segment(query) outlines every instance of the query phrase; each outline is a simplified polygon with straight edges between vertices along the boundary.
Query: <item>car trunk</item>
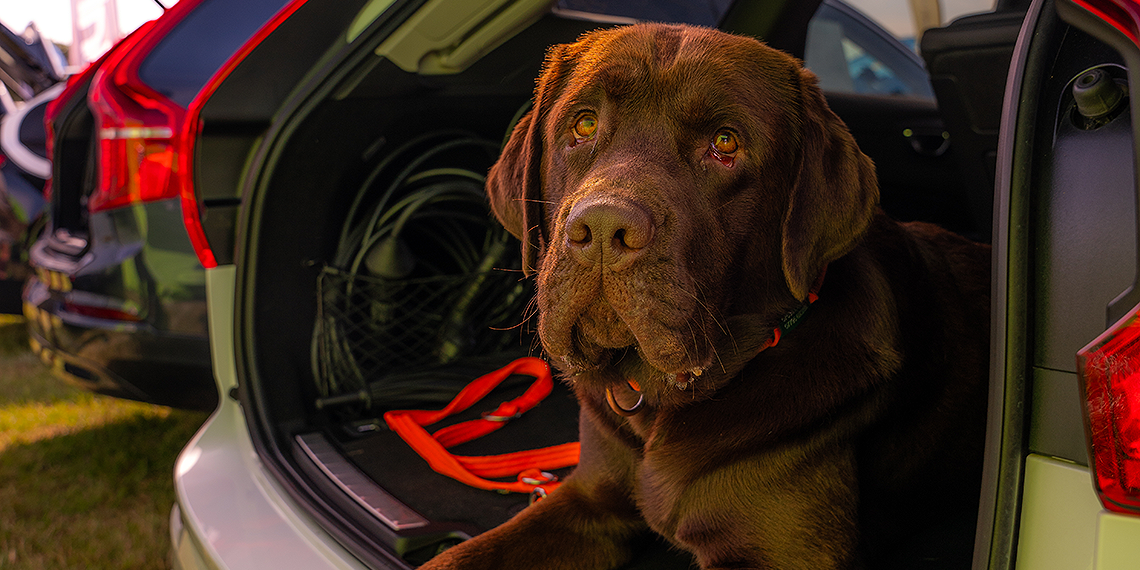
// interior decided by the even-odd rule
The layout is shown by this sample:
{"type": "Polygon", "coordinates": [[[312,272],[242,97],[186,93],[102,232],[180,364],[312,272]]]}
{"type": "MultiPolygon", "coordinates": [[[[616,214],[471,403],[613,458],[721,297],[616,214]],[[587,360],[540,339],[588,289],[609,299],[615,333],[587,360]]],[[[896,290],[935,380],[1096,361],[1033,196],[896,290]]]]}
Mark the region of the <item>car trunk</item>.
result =
{"type": "MultiPolygon", "coordinates": [[[[325,528],[365,560],[380,565],[394,554],[408,565],[418,564],[448,545],[498,525],[528,505],[529,496],[478,490],[436,473],[384,424],[383,413],[399,409],[439,409],[472,380],[527,354],[539,354],[529,279],[522,278],[518,242],[505,233],[489,213],[481,181],[515,122],[527,107],[548,44],[572,41],[599,23],[547,14],[458,74],[414,74],[374,54],[374,47],[335,43],[317,66],[338,64],[324,81],[299,85],[273,120],[223,105],[246,85],[226,81],[203,112],[201,156],[242,150],[252,168],[244,174],[242,230],[233,256],[238,267],[237,351],[241,398],[264,463],[325,528]]],[[[487,455],[576,441],[578,406],[568,388],[558,385],[537,408],[492,434],[451,450],[458,455],[487,455]]],[[[690,567],[691,559],[648,537],[634,568],[690,567]]],[[[474,418],[524,391],[531,378],[516,375],[485,399],[448,423],[474,418]]],[[[952,536],[972,545],[973,520],[952,536]]],[[[361,37],[382,37],[386,23],[381,19],[361,37]]],[[[952,540],[942,537],[934,548],[945,551],[952,540]]],[[[243,66],[257,68],[257,52],[243,66]]],[[[276,36],[290,37],[289,21],[276,36]]]]}
{"type": "MultiPolygon", "coordinates": [[[[478,532],[496,526],[528,503],[526,495],[501,495],[471,488],[436,474],[380,418],[389,409],[439,409],[470,381],[529,352],[534,345],[525,311],[531,293],[519,270],[518,245],[490,218],[477,178],[486,172],[513,114],[527,100],[526,92],[467,95],[467,86],[410,86],[406,95],[352,96],[322,104],[309,123],[316,131],[294,136],[301,161],[283,155],[272,186],[265,195],[257,240],[267,246],[258,249],[250,319],[261,394],[280,423],[277,433],[303,466],[313,458],[312,441],[329,444],[334,463],[345,461],[445,534],[478,532]],[[326,133],[344,130],[355,135],[335,136],[338,157],[351,160],[333,185],[323,178],[331,172],[311,170],[312,154],[327,152],[326,133]],[[367,232],[371,218],[379,218],[374,235],[367,232]]],[[[456,454],[485,455],[575,440],[577,411],[572,398],[561,388],[532,413],[494,434],[453,450],[456,454]]],[[[493,394],[458,420],[495,408],[508,395],[493,394]]],[[[314,466],[323,471],[332,467],[319,459],[314,466]]],[[[506,391],[523,387],[519,382],[509,382],[506,391]]],[[[355,496],[377,493],[372,488],[355,496]]]]}
{"type": "MultiPolygon", "coordinates": [[[[248,245],[237,253],[246,291],[243,332],[252,399],[259,412],[268,453],[282,461],[294,484],[316,510],[326,509],[356,541],[393,551],[410,564],[420,563],[443,547],[501,524],[528,504],[528,494],[481,491],[438,474],[384,423],[383,413],[396,409],[439,409],[475,378],[539,350],[533,331],[530,280],[522,278],[519,244],[490,215],[481,182],[514,122],[528,103],[546,46],[553,41],[570,42],[597,23],[547,16],[462,73],[419,77],[373,56],[341,78],[340,84],[313,100],[266,168],[253,202],[248,245]]],[[[494,433],[450,450],[458,455],[490,455],[577,441],[577,405],[569,389],[557,382],[554,391],[537,408],[494,433]]],[[[484,400],[440,425],[472,419],[523,392],[533,378],[514,375],[484,400]]],[[[661,559],[652,557],[645,567],[661,567],[661,559]]]]}

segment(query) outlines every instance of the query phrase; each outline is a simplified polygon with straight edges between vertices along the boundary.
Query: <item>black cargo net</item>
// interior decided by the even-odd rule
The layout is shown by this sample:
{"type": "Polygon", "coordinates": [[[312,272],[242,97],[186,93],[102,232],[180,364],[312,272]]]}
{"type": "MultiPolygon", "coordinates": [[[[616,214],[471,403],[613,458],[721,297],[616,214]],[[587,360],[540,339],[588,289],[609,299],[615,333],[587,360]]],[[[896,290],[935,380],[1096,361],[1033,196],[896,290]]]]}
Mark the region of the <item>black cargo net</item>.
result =
{"type": "Polygon", "coordinates": [[[528,350],[530,342],[522,324],[532,290],[520,271],[519,245],[490,215],[484,193],[484,174],[499,152],[499,145],[462,133],[434,133],[412,140],[387,155],[370,173],[349,210],[333,260],[319,273],[317,318],[312,339],[312,370],[319,391],[318,408],[347,404],[369,407],[380,401],[385,408],[411,401],[447,400],[460,387],[439,370],[495,368],[505,353],[528,350]]]}

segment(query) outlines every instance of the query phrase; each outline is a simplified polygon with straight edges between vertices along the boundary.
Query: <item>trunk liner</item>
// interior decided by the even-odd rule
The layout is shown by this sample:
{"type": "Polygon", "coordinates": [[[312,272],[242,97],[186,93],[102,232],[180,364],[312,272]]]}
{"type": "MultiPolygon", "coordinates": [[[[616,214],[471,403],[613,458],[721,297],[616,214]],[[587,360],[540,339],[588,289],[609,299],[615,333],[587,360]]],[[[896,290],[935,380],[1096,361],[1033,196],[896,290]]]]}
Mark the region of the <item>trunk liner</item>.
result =
{"type": "MultiPolygon", "coordinates": [[[[346,457],[383,488],[402,502],[433,522],[473,525],[481,532],[501,524],[528,504],[528,496],[520,493],[504,494],[473,488],[433,471],[397,434],[388,430],[381,419],[376,422],[382,429],[364,436],[341,436],[337,439],[346,457]]],[[[476,440],[457,446],[450,451],[457,455],[491,455],[561,444],[578,439],[578,407],[572,391],[557,381],[554,391],[536,407],[499,430],[476,440]]],[[[533,379],[519,376],[512,386],[499,388],[467,411],[428,428],[429,432],[450,424],[477,418],[483,412],[494,409],[501,402],[521,394],[533,379]]],[[[440,409],[442,404],[435,402],[414,407],[425,409],[440,409]]],[[[571,470],[567,469],[555,473],[564,476],[571,470]]]]}
{"type": "MultiPolygon", "coordinates": [[[[454,529],[474,533],[483,532],[505,522],[528,505],[529,496],[517,493],[504,494],[473,488],[433,471],[398,435],[388,429],[380,417],[370,420],[349,422],[343,430],[331,430],[328,434],[348,460],[389,494],[431,522],[433,527],[454,529]],[[377,425],[375,430],[362,435],[352,426],[377,425]]],[[[491,455],[555,445],[578,440],[578,405],[572,390],[557,379],[552,393],[533,409],[495,432],[451,449],[455,455],[491,455]]],[[[634,541],[634,559],[622,570],[682,570],[696,567],[691,555],[678,550],[660,537],[650,533],[634,541]]],[[[429,433],[451,424],[478,418],[482,412],[495,409],[499,403],[520,396],[534,379],[526,376],[512,376],[480,402],[464,412],[428,427],[429,433]]],[[[403,401],[391,409],[442,409],[450,398],[441,398],[433,388],[423,402],[414,403],[403,401]]],[[[456,382],[452,395],[480,374],[469,365],[440,372],[451,377],[460,369],[465,380],[456,382]]],[[[561,479],[570,474],[572,468],[554,471],[561,479]]],[[[501,363],[506,364],[514,356],[503,356],[501,363]]],[[[372,392],[384,392],[374,387],[372,392]]]]}
{"type": "MultiPolygon", "coordinates": [[[[330,434],[347,458],[384,490],[438,527],[474,533],[486,531],[506,521],[527,506],[529,496],[517,493],[503,494],[473,488],[434,472],[397,434],[388,430],[380,418],[371,423],[380,429],[359,436],[353,428],[330,434]]],[[[559,444],[578,440],[578,405],[570,388],[556,380],[553,392],[536,407],[499,430],[481,438],[455,447],[451,451],[457,455],[492,455],[559,444]]],[[[971,560],[975,515],[966,512],[961,520],[932,521],[931,525],[903,543],[894,544],[894,551],[876,562],[876,567],[885,569],[924,568],[932,570],[959,568],[971,560]]],[[[691,556],[674,548],[660,537],[647,535],[637,540],[635,559],[623,570],[695,568],[691,556]]],[[[519,396],[534,379],[524,376],[513,376],[483,400],[464,412],[428,428],[429,433],[452,423],[478,418],[480,413],[494,409],[501,402],[519,396]]],[[[402,409],[440,409],[447,403],[436,397],[417,405],[400,404],[402,409]]],[[[571,469],[557,470],[557,475],[564,478],[571,469]]],[[[454,392],[466,385],[457,381],[454,392]]],[[[470,372],[472,381],[479,372],[470,372]]]]}

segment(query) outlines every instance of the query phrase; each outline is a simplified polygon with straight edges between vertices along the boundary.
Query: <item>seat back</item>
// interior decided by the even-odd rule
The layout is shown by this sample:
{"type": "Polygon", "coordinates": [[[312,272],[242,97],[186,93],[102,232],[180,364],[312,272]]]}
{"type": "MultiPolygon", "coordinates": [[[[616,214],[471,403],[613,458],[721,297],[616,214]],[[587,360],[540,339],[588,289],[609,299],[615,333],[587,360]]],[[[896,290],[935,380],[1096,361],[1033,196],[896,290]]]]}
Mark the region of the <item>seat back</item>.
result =
{"type": "Polygon", "coordinates": [[[926,30],[921,38],[920,47],[952,146],[959,161],[966,195],[979,233],[977,239],[989,241],[992,228],[992,214],[998,138],[1006,79],[1012,54],[1025,14],[1024,8],[1013,6],[1004,9],[1000,5],[997,11],[961,17],[944,27],[926,30]]]}

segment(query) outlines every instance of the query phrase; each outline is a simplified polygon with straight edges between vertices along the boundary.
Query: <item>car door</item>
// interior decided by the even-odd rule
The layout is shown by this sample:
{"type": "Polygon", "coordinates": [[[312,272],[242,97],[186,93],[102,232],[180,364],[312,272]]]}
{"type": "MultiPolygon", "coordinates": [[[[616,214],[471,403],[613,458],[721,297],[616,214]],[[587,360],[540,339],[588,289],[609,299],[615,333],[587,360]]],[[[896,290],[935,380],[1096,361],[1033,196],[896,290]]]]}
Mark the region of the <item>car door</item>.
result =
{"type": "Polygon", "coordinates": [[[1015,48],[1005,99],[998,150],[994,242],[994,284],[990,451],[979,526],[978,560],[990,568],[1094,568],[1101,570],[1135,568],[1140,549],[1140,488],[1137,484],[1138,425],[1135,340],[1140,291],[1136,285],[1137,263],[1136,99],[1126,97],[1130,70],[1140,66],[1140,49],[1135,32],[1136,3],[1111,1],[1035,0],[1015,48]]]}
{"type": "Polygon", "coordinates": [[[985,240],[988,235],[981,220],[968,208],[954,144],[944,125],[922,60],[912,51],[871,19],[844,3],[831,0],[822,3],[809,26],[804,56],[806,66],[817,74],[830,106],[847,124],[865,154],[874,160],[879,178],[882,206],[892,216],[903,221],[920,220],[933,222],[976,239],[985,240]]]}

